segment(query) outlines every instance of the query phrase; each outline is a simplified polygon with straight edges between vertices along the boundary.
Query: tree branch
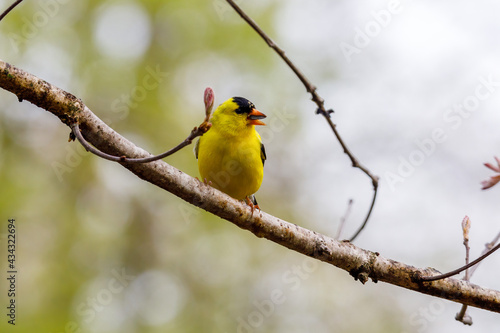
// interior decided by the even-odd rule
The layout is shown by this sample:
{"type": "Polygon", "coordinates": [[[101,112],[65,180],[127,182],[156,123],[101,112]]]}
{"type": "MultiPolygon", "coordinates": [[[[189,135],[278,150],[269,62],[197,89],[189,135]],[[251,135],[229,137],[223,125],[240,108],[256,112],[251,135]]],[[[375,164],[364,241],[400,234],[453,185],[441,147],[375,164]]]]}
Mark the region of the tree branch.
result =
{"type": "MultiPolygon", "coordinates": [[[[500,313],[500,292],[475,285],[465,281],[451,278],[430,282],[423,282],[421,277],[438,273],[434,270],[416,268],[381,256],[377,253],[362,249],[348,242],[342,242],[283,220],[260,211],[256,213],[245,204],[232,198],[186,174],[163,161],[159,160],[144,164],[121,164],[142,179],[168,191],[186,201],[231,222],[241,228],[249,231],[258,237],[265,238],[287,248],[346,270],[350,275],[364,283],[370,278],[375,282],[380,281],[441,298],[500,313]]],[[[76,97],[20,69],[0,60],[0,87],[15,94],[20,101],[26,100],[52,113],[69,126],[78,121],[84,138],[100,150],[109,154],[117,156],[146,157],[149,153],[135,145],[117,133],[102,121],[76,97]]]]}

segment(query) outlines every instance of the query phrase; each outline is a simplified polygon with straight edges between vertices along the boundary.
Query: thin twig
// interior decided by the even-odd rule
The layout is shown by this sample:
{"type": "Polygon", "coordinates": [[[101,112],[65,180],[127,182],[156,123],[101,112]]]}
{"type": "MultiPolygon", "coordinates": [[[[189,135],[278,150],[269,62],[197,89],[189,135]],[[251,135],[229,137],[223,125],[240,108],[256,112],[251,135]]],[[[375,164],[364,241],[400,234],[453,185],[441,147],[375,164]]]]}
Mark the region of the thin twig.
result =
{"type": "MultiPolygon", "coordinates": [[[[496,236],[490,243],[486,243],[485,246],[485,248],[482,253],[483,254],[487,253],[490,250],[494,247],[496,243],[500,241],[500,231],[496,236]]],[[[472,267],[470,271],[470,276],[472,276],[476,270],[479,266],[479,265],[472,267]]]]}
{"type": "Polygon", "coordinates": [[[345,214],[340,220],[340,224],[338,229],[337,234],[335,239],[340,239],[341,234],[346,221],[350,213],[352,207],[353,201],[352,199],[349,199],[345,214]]]}
{"type": "MultiPolygon", "coordinates": [[[[470,247],[469,244],[469,233],[471,226],[471,222],[469,217],[466,215],[462,222],[463,239],[463,243],[465,247],[465,265],[469,264],[470,247]]],[[[466,325],[472,325],[472,318],[467,313],[467,305],[463,304],[460,311],[456,314],[455,319],[461,322],[466,325]]],[[[469,282],[471,276],[469,273],[469,269],[465,269],[465,275],[464,280],[469,282]]]]}
{"type": "Polygon", "coordinates": [[[459,313],[457,313],[455,318],[456,320],[461,322],[465,325],[469,325],[470,326],[473,324],[472,317],[466,313],[468,306],[468,305],[463,304],[459,313]]]}
{"type": "Polygon", "coordinates": [[[71,124],[72,134],[78,139],[78,140],[86,150],[102,158],[112,161],[123,163],[146,163],[155,161],[166,157],[173,154],[186,146],[191,144],[196,137],[201,136],[209,130],[212,126],[209,121],[214,103],[214,91],[210,88],[206,88],[204,93],[205,115],[205,119],[199,127],[195,127],[184,141],[175,147],[161,154],[144,158],[128,158],[125,156],[114,156],[103,152],[97,149],[88,143],[80,132],[78,121],[71,124]]]}
{"type": "Polygon", "coordinates": [[[359,162],[344,142],[336,128],[336,125],[332,122],[330,114],[334,111],[332,110],[326,110],[324,106],[324,99],[317,93],[317,89],[290,59],[286,55],[284,51],[258,26],[256,22],[252,19],[232,0],[226,0],[229,4],[262,38],[285,62],[301,81],[305,87],[308,93],[312,94],[312,99],[316,104],[318,108],[315,113],[322,114],[330,126],[336,137],[343,149],[345,154],[347,154],[351,160],[352,166],[358,168],[371,178],[373,186],[374,192],[369,211],[362,225],[356,233],[350,239],[351,242],[356,238],[366,225],[372,212],[376,199],[378,188],[378,177],[374,175],[365,167],[359,163],[359,162]]]}
{"type": "Polygon", "coordinates": [[[146,163],[158,160],[166,157],[173,154],[186,146],[191,144],[193,139],[204,134],[206,131],[203,130],[202,126],[194,128],[189,135],[185,140],[175,147],[161,154],[144,158],[128,158],[124,156],[114,156],[103,152],[97,149],[91,145],[85,140],[80,131],[78,123],[71,124],[72,132],[85,149],[90,152],[102,158],[112,161],[123,163],[146,163]]]}
{"type": "Polygon", "coordinates": [[[433,276],[427,276],[421,277],[421,280],[427,282],[434,281],[447,278],[454,275],[458,274],[463,271],[477,264],[487,257],[500,248],[500,243],[494,247],[490,250],[475,260],[470,263],[452,271],[444,274],[433,276]]]}
{"type": "Polygon", "coordinates": [[[4,11],[0,16],[0,21],[11,11],[19,4],[24,0],[18,0],[15,2],[4,11]]]}
{"type": "Polygon", "coordinates": [[[375,202],[378,191],[377,192],[378,186],[378,179],[376,182],[374,179],[373,183],[374,189],[374,193],[370,207],[365,219],[363,223],[353,236],[350,239],[351,242],[355,240],[355,239],[362,231],[365,227],[368,221],[375,204],[375,202]]]}
{"type": "MultiPolygon", "coordinates": [[[[471,222],[469,217],[467,216],[466,215],[462,222],[463,238],[463,243],[465,247],[466,254],[465,259],[466,266],[469,262],[470,247],[469,244],[469,233],[471,226],[471,222]]],[[[469,282],[470,278],[469,273],[469,269],[465,269],[465,275],[464,280],[469,282]]]]}

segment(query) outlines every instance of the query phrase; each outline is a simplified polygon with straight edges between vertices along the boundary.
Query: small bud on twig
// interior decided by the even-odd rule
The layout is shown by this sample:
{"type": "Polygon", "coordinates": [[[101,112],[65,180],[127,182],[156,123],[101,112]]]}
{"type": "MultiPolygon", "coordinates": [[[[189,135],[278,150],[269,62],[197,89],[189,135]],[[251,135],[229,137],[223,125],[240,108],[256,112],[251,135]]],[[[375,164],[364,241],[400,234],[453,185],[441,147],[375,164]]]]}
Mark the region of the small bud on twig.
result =
{"type": "Polygon", "coordinates": [[[209,122],[210,115],[211,115],[214,103],[214,94],[213,90],[209,87],[208,86],[205,90],[204,94],[205,112],[206,116],[205,121],[209,122]]]}
{"type": "Polygon", "coordinates": [[[462,222],[462,226],[463,232],[464,243],[469,241],[469,233],[471,225],[471,222],[468,216],[465,216],[462,222]]]}
{"type": "Polygon", "coordinates": [[[205,114],[205,118],[203,122],[199,127],[198,129],[202,135],[203,134],[205,133],[211,128],[212,124],[209,122],[213,107],[214,103],[214,94],[213,90],[209,87],[207,87],[204,92],[205,114]]]}

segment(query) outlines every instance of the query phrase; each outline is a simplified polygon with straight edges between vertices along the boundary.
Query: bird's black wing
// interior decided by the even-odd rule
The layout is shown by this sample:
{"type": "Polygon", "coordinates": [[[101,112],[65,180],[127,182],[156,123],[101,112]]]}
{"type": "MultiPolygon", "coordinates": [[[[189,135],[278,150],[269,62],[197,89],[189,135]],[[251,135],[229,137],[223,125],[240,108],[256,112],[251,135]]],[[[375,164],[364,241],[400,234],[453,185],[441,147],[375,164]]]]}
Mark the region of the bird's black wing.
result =
{"type": "Polygon", "coordinates": [[[264,144],[261,143],[261,159],[264,166],[265,161],[267,158],[265,150],[264,144]]]}

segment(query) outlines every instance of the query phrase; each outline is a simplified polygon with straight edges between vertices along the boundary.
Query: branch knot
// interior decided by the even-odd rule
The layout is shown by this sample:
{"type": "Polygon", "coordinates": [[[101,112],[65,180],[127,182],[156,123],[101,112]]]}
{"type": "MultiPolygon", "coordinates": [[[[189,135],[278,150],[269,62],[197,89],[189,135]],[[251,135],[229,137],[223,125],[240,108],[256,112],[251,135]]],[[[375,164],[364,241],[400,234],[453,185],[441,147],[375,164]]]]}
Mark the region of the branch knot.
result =
{"type": "Polygon", "coordinates": [[[334,110],[332,109],[325,110],[324,108],[319,108],[316,110],[316,114],[321,114],[327,118],[331,118],[330,114],[334,113],[334,110]]]}
{"type": "Polygon", "coordinates": [[[376,259],[379,254],[378,252],[370,252],[370,258],[359,266],[349,271],[349,274],[354,277],[355,280],[359,280],[364,285],[370,277],[374,283],[378,283],[378,278],[375,276],[373,268],[376,259]]]}

